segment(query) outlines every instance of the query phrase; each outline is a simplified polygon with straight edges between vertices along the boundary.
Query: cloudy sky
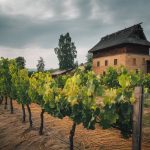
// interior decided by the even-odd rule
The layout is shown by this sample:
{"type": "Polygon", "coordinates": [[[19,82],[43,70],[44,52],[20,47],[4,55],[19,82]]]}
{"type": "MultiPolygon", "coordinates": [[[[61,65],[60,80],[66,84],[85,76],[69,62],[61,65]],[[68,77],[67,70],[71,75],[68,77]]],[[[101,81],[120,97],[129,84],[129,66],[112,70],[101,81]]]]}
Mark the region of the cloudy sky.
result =
{"type": "Polygon", "coordinates": [[[89,49],[95,45],[100,39],[103,36],[132,25],[141,22],[147,37],[150,41],[150,0],[0,0],[0,57],[2,56],[12,58],[19,56],[24,56],[27,62],[27,68],[35,68],[38,60],[40,56],[44,58],[46,66],[46,68],[54,68],[58,67],[58,61],[56,56],[54,52],[54,48],[57,47],[60,34],[64,34],[67,32],[69,32],[72,38],[75,43],[78,53],[78,59],[79,63],[86,61],[85,57],[89,49]]]}

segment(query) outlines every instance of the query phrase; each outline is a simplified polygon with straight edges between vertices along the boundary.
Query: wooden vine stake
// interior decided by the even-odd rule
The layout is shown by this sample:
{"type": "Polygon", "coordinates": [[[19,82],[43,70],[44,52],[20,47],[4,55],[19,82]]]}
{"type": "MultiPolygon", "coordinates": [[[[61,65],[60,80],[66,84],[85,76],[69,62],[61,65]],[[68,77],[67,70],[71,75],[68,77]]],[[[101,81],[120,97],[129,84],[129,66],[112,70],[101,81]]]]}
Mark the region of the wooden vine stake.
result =
{"type": "Polygon", "coordinates": [[[136,100],[133,106],[133,128],[132,143],[132,150],[141,150],[142,148],[141,149],[142,133],[142,119],[143,109],[144,95],[143,88],[141,87],[135,87],[134,95],[136,100]]]}

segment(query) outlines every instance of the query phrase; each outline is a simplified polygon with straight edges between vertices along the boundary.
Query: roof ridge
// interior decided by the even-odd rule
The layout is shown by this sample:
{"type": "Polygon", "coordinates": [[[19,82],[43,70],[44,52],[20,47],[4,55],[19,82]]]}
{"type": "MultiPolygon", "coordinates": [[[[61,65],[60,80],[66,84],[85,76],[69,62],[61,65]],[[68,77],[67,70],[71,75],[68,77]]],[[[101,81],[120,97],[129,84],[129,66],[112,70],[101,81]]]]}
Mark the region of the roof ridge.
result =
{"type": "Polygon", "coordinates": [[[140,22],[140,23],[132,25],[132,26],[119,30],[116,32],[114,32],[105,36],[100,39],[103,40],[110,37],[114,35],[116,35],[124,31],[125,32],[132,29],[132,28],[140,25],[140,26],[142,29],[141,24],[144,22],[140,22]]]}
{"type": "Polygon", "coordinates": [[[150,47],[150,42],[147,40],[142,27],[141,24],[143,23],[140,23],[136,24],[122,30],[120,30],[118,31],[101,38],[101,39],[94,47],[89,50],[89,52],[93,52],[101,49],[105,49],[111,47],[123,44],[137,44],[150,47]]]}

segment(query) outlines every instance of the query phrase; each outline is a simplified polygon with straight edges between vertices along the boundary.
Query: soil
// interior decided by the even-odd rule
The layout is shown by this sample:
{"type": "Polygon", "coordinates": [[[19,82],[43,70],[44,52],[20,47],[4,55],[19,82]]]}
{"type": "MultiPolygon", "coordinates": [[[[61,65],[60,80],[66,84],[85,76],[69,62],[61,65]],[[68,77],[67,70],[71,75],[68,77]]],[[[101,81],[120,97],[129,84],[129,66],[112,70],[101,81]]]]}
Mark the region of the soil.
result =
{"type": "MultiPolygon", "coordinates": [[[[39,134],[40,116],[41,109],[39,105],[33,104],[31,106],[32,115],[33,119],[33,126],[31,129],[29,126],[27,108],[26,109],[26,113],[27,115],[25,123],[22,123],[22,116],[21,105],[19,105],[13,100],[14,110],[14,114],[10,114],[10,110],[4,110],[4,104],[0,105],[0,150],[69,150],[69,133],[72,125],[72,121],[68,118],[61,119],[55,118],[46,113],[44,115],[45,122],[44,123],[44,133],[41,137],[39,134]]],[[[97,124],[96,130],[90,130],[84,129],[82,125],[78,125],[76,131],[74,139],[75,143],[75,150],[127,150],[131,150],[132,144],[132,139],[123,139],[121,136],[119,131],[114,129],[105,130],[101,129],[97,124]]],[[[143,146],[142,150],[150,150],[150,126],[143,127],[143,139],[142,146],[143,146]]],[[[145,113],[148,114],[150,117],[150,113],[145,113]]]]}

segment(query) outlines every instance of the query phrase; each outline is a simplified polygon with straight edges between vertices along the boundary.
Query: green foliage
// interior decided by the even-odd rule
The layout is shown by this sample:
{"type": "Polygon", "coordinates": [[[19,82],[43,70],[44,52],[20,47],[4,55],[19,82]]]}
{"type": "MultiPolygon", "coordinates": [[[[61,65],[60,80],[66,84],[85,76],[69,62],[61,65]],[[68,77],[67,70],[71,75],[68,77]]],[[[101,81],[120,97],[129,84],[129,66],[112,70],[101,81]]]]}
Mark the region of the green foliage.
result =
{"type": "Polygon", "coordinates": [[[116,111],[116,107],[115,104],[111,104],[113,105],[106,105],[101,109],[100,114],[100,125],[105,129],[112,127],[113,124],[115,124],[119,117],[119,115],[116,111]]]}
{"type": "Polygon", "coordinates": [[[17,65],[15,59],[11,59],[13,60],[10,60],[9,67],[9,71],[11,78],[11,84],[10,97],[13,99],[17,99],[17,90],[15,85],[16,79],[17,81],[18,70],[17,65]]]}
{"type": "Polygon", "coordinates": [[[9,71],[9,60],[6,58],[1,57],[0,62],[0,95],[5,96],[9,96],[10,95],[11,85],[11,77],[9,71]]]}
{"type": "Polygon", "coordinates": [[[72,77],[68,77],[67,80],[61,77],[52,82],[53,84],[46,82],[43,87],[47,87],[48,89],[44,89],[45,93],[45,97],[44,101],[46,102],[45,109],[52,115],[61,118],[67,116],[73,120],[77,125],[82,123],[85,128],[90,129],[94,129],[97,122],[104,128],[116,127],[116,128],[120,129],[124,137],[130,136],[132,132],[132,122],[131,117],[132,111],[131,106],[134,101],[133,90],[134,90],[135,82],[131,81],[134,76],[135,81],[138,81],[135,73],[135,78],[133,73],[131,74],[123,68],[119,69],[118,71],[114,69],[112,72],[116,75],[116,81],[118,82],[113,82],[113,84],[117,83],[114,89],[110,84],[106,84],[102,85],[100,78],[90,71],[86,71],[84,67],[80,67],[75,73],[72,77]],[[103,98],[101,105],[97,104],[97,97],[100,96],[103,98]],[[60,84],[58,84],[60,80],[60,84]]]}
{"type": "Polygon", "coordinates": [[[62,75],[58,76],[59,77],[55,78],[55,80],[59,88],[63,88],[66,82],[66,81],[69,77],[69,75],[63,75],[61,76],[62,75]]]}
{"type": "Polygon", "coordinates": [[[109,68],[107,69],[109,70],[107,70],[105,75],[103,76],[102,76],[101,80],[102,84],[103,84],[108,87],[113,88],[120,86],[119,85],[118,78],[119,74],[115,68],[111,67],[109,68]]]}
{"type": "Polygon", "coordinates": [[[126,102],[124,103],[117,103],[115,106],[119,117],[114,125],[114,126],[120,130],[122,135],[126,138],[130,137],[132,133],[132,105],[129,104],[131,103],[126,102]]]}
{"type": "Polygon", "coordinates": [[[92,53],[88,53],[86,57],[87,59],[87,63],[85,67],[85,69],[90,71],[92,68],[92,62],[93,54],[92,53]]]}
{"type": "Polygon", "coordinates": [[[30,84],[29,90],[28,93],[33,103],[34,102],[38,104],[42,106],[40,107],[44,107],[44,105],[43,94],[45,89],[43,88],[45,84],[47,76],[50,76],[49,73],[40,72],[34,73],[33,73],[29,80],[30,84]]]}
{"type": "Polygon", "coordinates": [[[44,68],[45,66],[44,61],[42,57],[40,57],[39,61],[38,59],[37,70],[39,72],[44,72],[44,68]]]}
{"type": "Polygon", "coordinates": [[[124,91],[125,89],[129,91],[129,90],[133,90],[135,86],[144,85],[144,81],[145,79],[143,78],[143,74],[141,72],[137,73],[133,72],[134,71],[129,72],[126,68],[122,67],[121,67],[117,69],[111,67],[106,71],[106,75],[105,75],[100,78],[101,84],[105,85],[107,89],[108,89],[112,88],[113,90],[118,89],[120,89],[120,91],[124,91]]]}
{"type": "Polygon", "coordinates": [[[75,122],[78,124],[83,123],[84,127],[88,128],[89,129],[93,129],[95,128],[96,118],[96,111],[97,113],[96,104],[96,96],[102,95],[103,88],[102,88],[100,84],[99,79],[93,72],[88,72],[83,74],[81,73],[80,75],[80,71],[76,71],[78,72],[73,76],[67,80],[65,86],[63,90],[67,98],[66,100],[67,100],[71,107],[71,113],[69,117],[75,122]]]}
{"type": "Polygon", "coordinates": [[[55,52],[59,61],[59,68],[63,70],[63,69],[67,69],[74,68],[74,60],[77,56],[77,53],[76,48],[74,44],[71,40],[71,38],[69,34],[69,33],[64,34],[66,35],[60,35],[59,44],[58,42],[58,47],[54,49],[55,52]]]}
{"type": "Polygon", "coordinates": [[[30,104],[31,100],[30,102],[30,98],[28,94],[29,86],[29,81],[28,70],[26,69],[20,69],[22,70],[18,70],[16,78],[15,85],[17,92],[17,97],[18,97],[17,99],[18,103],[25,104],[30,104]]]}
{"type": "Polygon", "coordinates": [[[145,92],[148,92],[150,87],[150,75],[148,74],[144,76],[140,73],[136,74],[135,72],[129,72],[123,67],[118,69],[110,68],[107,70],[106,75],[101,77],[96,75],[91,71],[87,71],[87,69],[83,67],[79,67],[72,76],[64,75],[53,79],[49,72],[39,72],[33,73],[30,78],[28,75],[29,74],[27,69],[23,69],[23,63],[19,63],[15,60],[9,60],[1,57],[0,62],[0,95],[4,96],[8,96],[14,99],[17,99],[18,103],[27,104],[34,102],[38,104],[53,116],[60,118],[67,116],[72,119],[74,123],[79,124],[83,124],[84,127],[88,129],[95,129],[95,124],[97,123],[105,129],[106,128],[114,127],[120,130],[124,137],[129,137],[132,132],[132,105],[135,101],[133,93],[135,86],[140,85],[145,86],[145,92]]]}
{"type": "Polygon", "coordinates": [[[16,60],[17,68],[20,69],[24,69],[25,68],[25,64],[26,62],[24,58],[25,57],[17,57],[16,60]]]}
{"type": "Polygon", "coordinates": [[[104,108],[101,108],[100,115],[101,120],[100,121],[100,125],[101,125],[105,128],[112,127],[112,126],[117,128],[120,130],[124,137],[128,137],[131,135],[132,131],[132,119],[131,121],[132,113],[132,107],[131,107],[135,100],[133,95],[134,87],[138,85],[141,81],[141,73],[137,74],[134,72],[129,72],[123,67],[122,67],[118,69],[110,68],[107,70],[106,74],[107,75],[102,78],[101,79],[101,84],[102,82],[105,86],[105,91],[103,97],[104,108]]]}
{"type": "Polygon", "coordinates": [[[144,87],[150,89],[150,74],[146,74],[144,78],[143,83],[144,87]]]}

